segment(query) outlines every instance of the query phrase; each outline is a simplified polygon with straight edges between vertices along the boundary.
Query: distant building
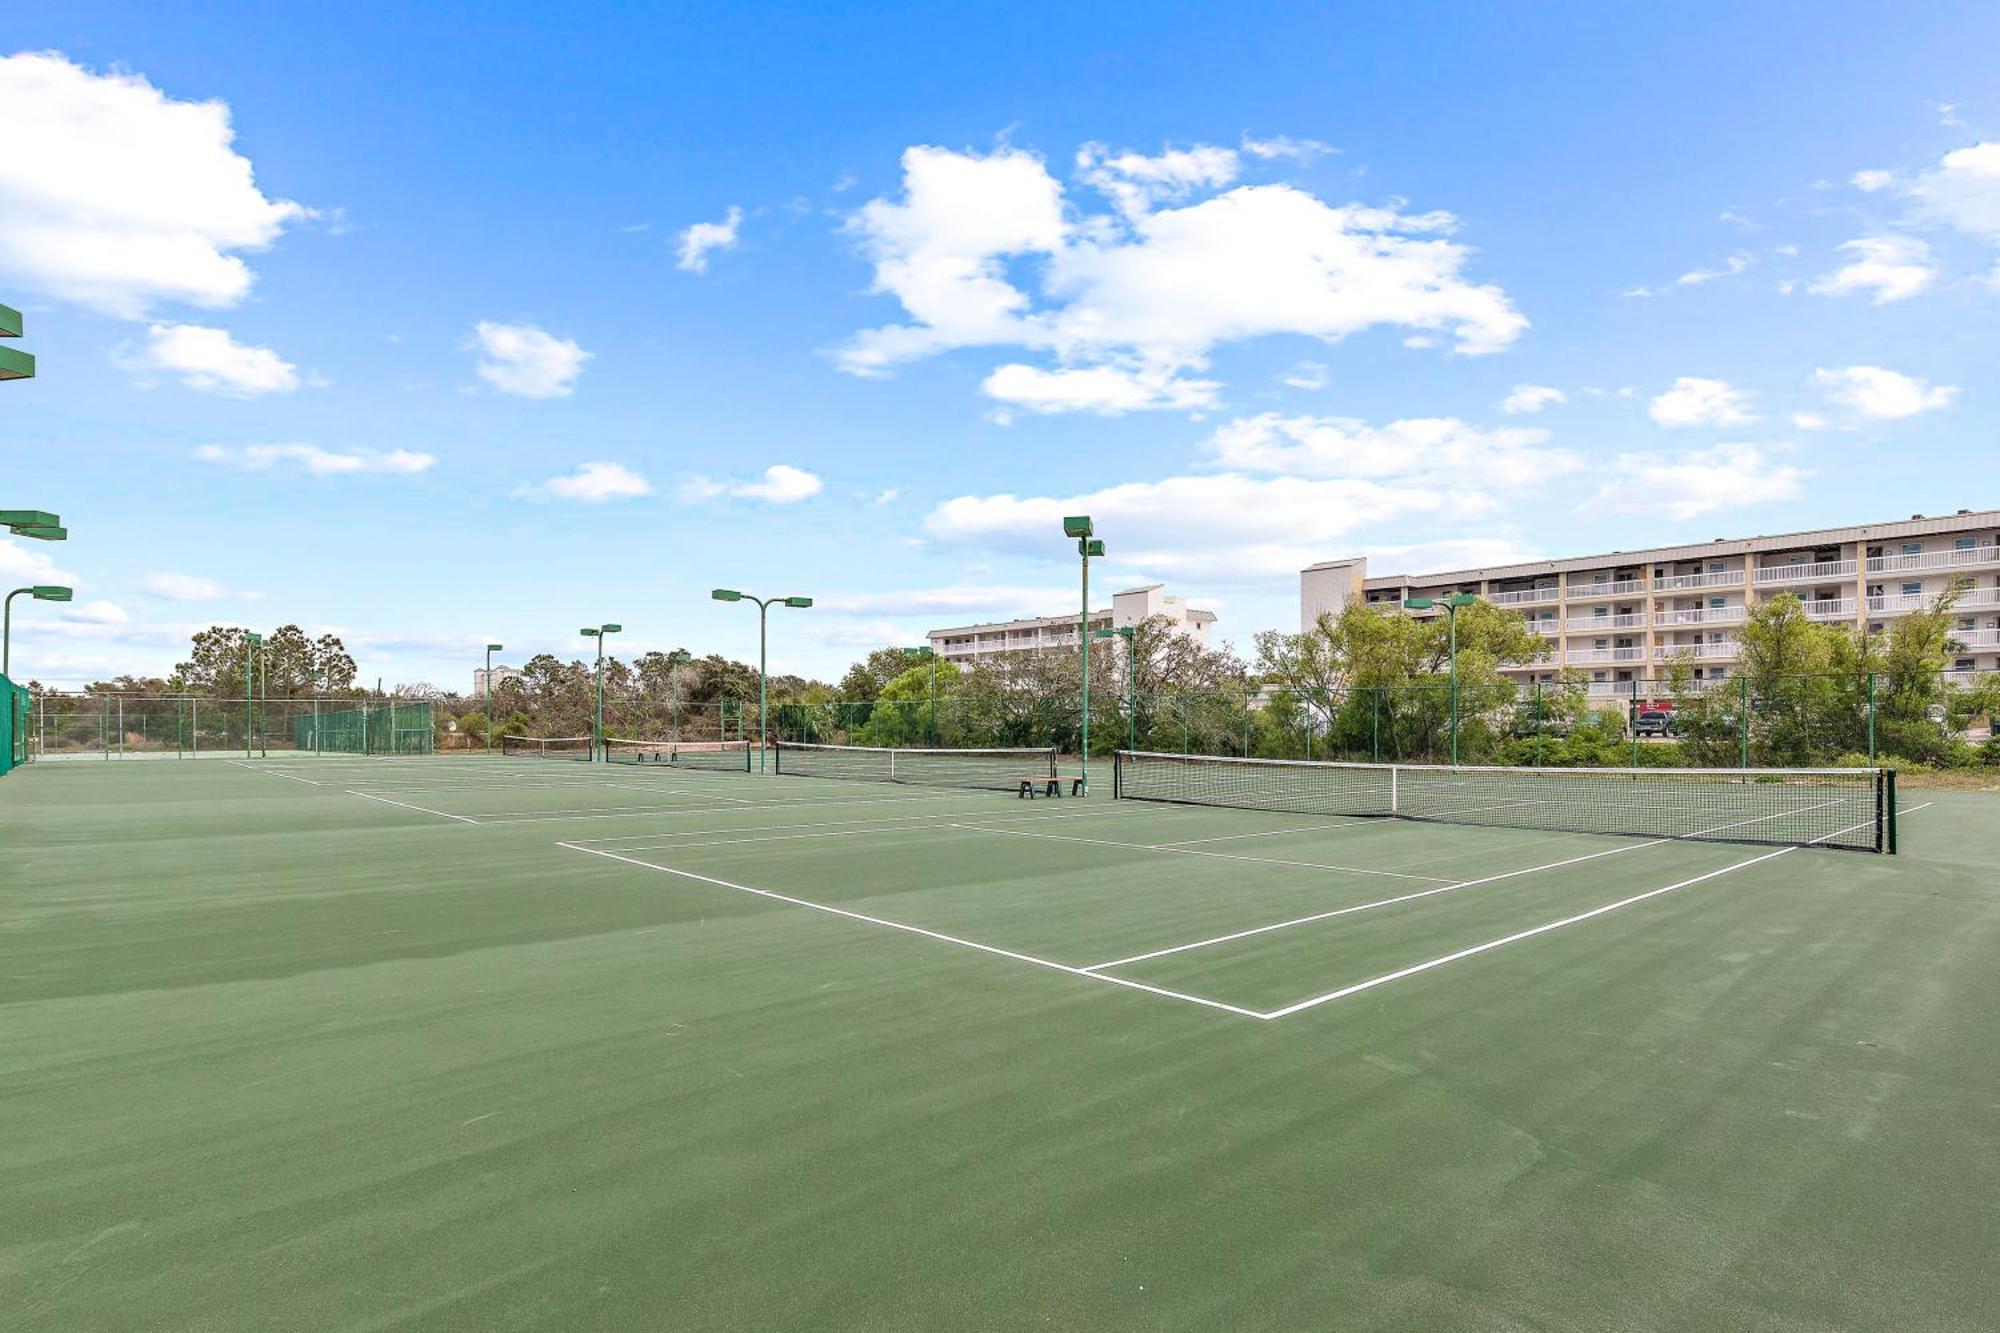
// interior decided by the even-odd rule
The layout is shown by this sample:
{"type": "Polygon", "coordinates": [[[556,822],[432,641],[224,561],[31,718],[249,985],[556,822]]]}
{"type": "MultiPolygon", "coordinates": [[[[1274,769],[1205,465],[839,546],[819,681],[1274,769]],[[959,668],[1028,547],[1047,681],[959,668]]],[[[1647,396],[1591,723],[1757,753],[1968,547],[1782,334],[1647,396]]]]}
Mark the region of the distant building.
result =
{"type": "MultiPolygon", "coordinates": [[[[1078,612],[932,630],[926,637],[940,659],[967,664],[988,662],[1006,654],[1064,648],[1076,649],[1078,612]]],[[[1091,611],[1090,629],[1136,626],[1156,616],[1164,616],[1177,632],[1207,647],[1216,617],[1213,612],[1189,608],[1182,597],[1166,594],[1162,584],[1153,584],[1114,593],[1111,608],[1091,611]]]]}
{"type": "Polygon", "coordinates": [[[1371,576],[1362,557],[1322,562],[1300,572],[1300,615],[1304,628],[1355,601],[1393,611],[1408,597],[1436,598],[1463,591],[1520,613],[1552,646],[1552,655],[1539,662],[1504,667],[1517,681],[1549,680],[1564,666],[1587,670],[1592,693],[1620,694],[1635,680],[1659,676],[1674,662],[1690,662],[1695,678],[1728,680],[1738,658],[1740,629],[1756,602],[1787,592],[1799,595],[1810,618],[1876,632],[1951,588],[1963,589],[1953,608],[1952,637],[1960,646],[1948,666],[1960,678],[2000,669],[2000,511],[1960,510],[1951,515],[1752,537],[1415,575],[1371,576]]]}
{"type": "Polygon", "coordinates": [[[522,678],[523,672],[519,669],[502,665],[493,666],[490,673],[482,668],[476,668],[473,673],[473,697],[483,698],[490,688],[497,690],[502,683],[508,680],[522,678]]]}

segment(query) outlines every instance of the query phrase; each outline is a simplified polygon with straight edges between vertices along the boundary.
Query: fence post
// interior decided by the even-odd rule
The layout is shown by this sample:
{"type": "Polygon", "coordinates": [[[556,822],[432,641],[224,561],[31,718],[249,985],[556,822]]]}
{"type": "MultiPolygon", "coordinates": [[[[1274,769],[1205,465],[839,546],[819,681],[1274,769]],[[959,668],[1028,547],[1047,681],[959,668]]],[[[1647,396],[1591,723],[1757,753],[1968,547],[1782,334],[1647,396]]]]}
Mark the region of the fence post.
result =
{"type": "Polygon", "coordinates": [[[1872,766],[1876,759],[1876,718],[1875,695],[1875,673],[1871,671],[1867,673],[1866,686],[1868,757],[1872,766]]]}
{"type": "Polygon", "coordinates": [[[1739,715],[1740,767],[1745,769],[1749,768],[1749,722],[1750,700],[1748,692],[1748,677],[1739,675],[1739,715]]]}
{"type": "Polygon", "coordinates": [[[1543,705],[1540,680],[1538,676],[1533,682],[1533,705],[1535,721],[1535,767],[1543,766],[1543,705]]]}
{"type": "Polygon", "coordinates": [[[1371,750],[1372,762],[1381,763],[1380,742],[1380,715],[1381,687],[1369,687],[1371,699],[1371,750]]]}

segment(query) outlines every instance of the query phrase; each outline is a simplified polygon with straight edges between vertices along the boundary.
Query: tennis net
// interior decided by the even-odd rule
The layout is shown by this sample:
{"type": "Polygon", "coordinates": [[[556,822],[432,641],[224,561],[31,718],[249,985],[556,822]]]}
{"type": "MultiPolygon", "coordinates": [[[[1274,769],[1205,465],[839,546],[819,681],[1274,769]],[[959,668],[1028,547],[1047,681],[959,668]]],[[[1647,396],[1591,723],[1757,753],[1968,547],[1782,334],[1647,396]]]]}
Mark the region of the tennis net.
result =
{"type": "Polygon", "coordinates": [[[502,738],[503,753],[509,757],[519,757],[589,762],[593,756],[592,738],[588,736],[552,738],[525,737],[508,735],[502,738]]]}
{"type": "Polygon", "coordinates": [[[908,785],[1017,791],[1023,780],[1045,781],[1056,775],[1054,747],[969,749],[868,747],[780,742],[776,746],[776,771],[782,775],[903,783],[908,785]]]}
{"type": "Polygon", "coordinates": [[[605,741],[605,757],[608,762],[644,765],[658,765],[705,771],[748,772],[752,765],[753,752],[750,741],[693,742],[653,741],[608,737],[605,741]]]}
{"type": "Polygon", "coordinates": [[[1250,759],[1120,751],[1115,758],[1114,796],[1120,798],[1313,815],[1390,817],[1484,826],[1750,843],[1895,851],[1894,771],[1874,768],[1822,769],[1595,769],[1416,766],[1250,759]]]}

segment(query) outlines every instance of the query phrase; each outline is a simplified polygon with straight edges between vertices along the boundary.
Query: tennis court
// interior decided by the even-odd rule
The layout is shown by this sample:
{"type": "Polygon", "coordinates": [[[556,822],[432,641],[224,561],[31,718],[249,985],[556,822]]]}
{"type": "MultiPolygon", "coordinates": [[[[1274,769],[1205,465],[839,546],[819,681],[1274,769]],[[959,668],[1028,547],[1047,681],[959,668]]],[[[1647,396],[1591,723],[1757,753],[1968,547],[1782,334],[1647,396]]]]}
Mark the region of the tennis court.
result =
{"type": "Polygon", "coordinates": [[[1721,778],[1671,789],[1601,774],[1529,787],[1470,771],[1327,774],[1143,755],[1094,767],[1091,796],[1020,799],[1018,778],[1069,770],[1044,751],[935,763],[797,746],[763,774],[743,750],[651,748],[591,764],[570,753],[37,764],[7,780],[0,929],[11,1244],[0,1286],[17,1327],[1378,1328],[1985,1328],[2000,1299],[1991,1253],[2000,978],[2000,800],[1980,793],[1901,791],[1875,777],[1721,778]]]}

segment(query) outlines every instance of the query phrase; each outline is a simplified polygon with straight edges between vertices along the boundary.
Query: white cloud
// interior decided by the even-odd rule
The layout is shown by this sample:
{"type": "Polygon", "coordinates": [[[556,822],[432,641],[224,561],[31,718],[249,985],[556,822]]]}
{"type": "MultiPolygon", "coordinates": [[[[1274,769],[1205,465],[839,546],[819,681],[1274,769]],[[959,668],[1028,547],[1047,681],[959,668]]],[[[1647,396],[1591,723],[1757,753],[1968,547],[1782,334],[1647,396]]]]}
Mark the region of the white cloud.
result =
{"type": "Polygon", "coordinates": [[[1110,365],[1052,371],[1017,363],[997,367],[980,386],[988,396],[1016,407],[1043,414],[1084,410],[1109,417],[1139,410],[1196,410],[1217,405],[1220,386],[1216,381],[1180,378],[1169,369],[1150,367],[1126,369],[1110,365]]]}
{"type": "Polygon", "coordinates": [[[1957,112],[1960,108],[1960,104],[1950,103],[1936,103],[1933,108],[1939,115],[1939,125],[1945,127],[1963,127],[1965,122],[1957,116],[1957,112]]]}
{"type": "Polygon", "coordinates": [[[1722,268],[1697,268],[1681,274],[1676,280],[1676,284],[1682,286],[1694,286],[1737,275],[1749,268],[1755,262],[1750,256],[1741,253],[1728,256],[1722,268]]]}
{"type": "Polygon", "coordinates": [[[591,503],[637,498],[652,494],[653,488],[642,475],[615,462],[591,461],[582,463],[571,473],[552,477],[539,484],[517,488],[513,494],[518,498],[534,498],[547,497],[591,503]]]}
{"type": "Polygon", "coordinates": [[[1068,585],[1039,587],[967,584],[876,593],[838,595],[816,599],[816,606],[837,615],[879,615],[988,614],[998,617],[1049,614],[1048,608],[1063,606],[1076,595],[1068,585]]]}
{"type": "Polygon", "coordinates": [[[1501,410],[1507,414],[1537,413],[1547,405],[1567,403],[1567,396],[1563,391],[1554,387],[1528,384],[1521,384],[1515,386],[1501,404],[1501,410]]]}
{"type": "Polygon", "coordinates": [[[1262,139],[1245,136],[1242,140],[1242,149],[1251,156],[1265,161],[1288,158],[1304,163],[1340,151],[1329,145],[1309,138],[1296,139],[1280,135],[1262,139]]]}
{"type": "Polygon", "coordinates": [[[1832,419],[1822,413],[1807,411],[1793,412],[1791,419],[1796,428],[1803,431],[1813,431],[1829,429],[1835,425],[1832,419]]]}
{"type": "Polygon", "coordinates": [[[476,369],[479,376],[503,392],[530,398],[566,397],[572,393],[585,363],[594,356],[569,339],[559,338],[531,324],[504,324],[482,321],[475,327],[474,340],[483,357],[476,369]]]}
{"type": "Polygon", "coordinates": [[[216,579],[172,571],[156,571],[144,575],[140,586],[151,596],[172,601],[190,601],[232,598],[257,599],[261,594],[228,588],[216,579]]]}
{"type": "Polygon", "coordinates": [[[1230,470],[1316,478],[1361,478],[1460,488],[1460,503],[1475,508],[1487,503],[1480,490],[1537,485],[1582,466],[1577,455],[1547,447],[1548,431],[1515,427],[1484,429],[1453,418],[1403,419],[1378,427],[1350,418],[1297,416],[1266,413],[1229,422],[1217,430],[1206,446],[1221,466],[1230,470]]]}
{"type": "Polygon", "coordinates": [[[823,487],[822,479],[812,473],[784,464],[776,464],[767,468],[760,481],[738,484],[729,488],[729,493],[737,497],[763,500],[771,503],[786,504],[801,501],[819,492],[823,487]]]}
{"type": "Polygon", "coordinates": [[[291,392],[300,385],[298,369],[270,349],[239,343],[224,329],[188,324],[153,324],[149,327],[143,348],[122,350],[116,358],[120,366],[142,377],[158,374],[172,375],[190,388],[227,397],[246,398],[263,394],[291,392]]]}
{"type": "Polygon", "coordinates": [[[89,625],[122,625],[129,622],[130,616],[122,607],[108,600],[96,600],[74,605],[63,613],[63,618],[71,623],[89,625]]]}
{"type": "Polygon", "coordinates": [[[1102,144],[1085,144],[1075,156],[1079,179],[1105,195],[1127,218],[1138,219],[1162,202],[1183,201],[1199,190],[1220,188],[1232,182],[1240,172],[1240,160],[1235,150],[1203,145],[1184,150],[1168,150],[1154,157],[1130,152],[1113,155],[1102,144]]]}
{"type": "Polygon", "coordinates": [[[1126,483],[1069,496],[964,495],[939,504],[923,521],[927,533],[942,542],[1044,555],[1061,549],[1061,519],[1065,514],[1090,513],[1118,559],[1173,575],[1195,574],[1226,580],[1286,576],[1350,543],[1347,535],[1363,524],[1444,511],[1450,502],[1440,489],[1386,486],[1356,479],[1257,478],[1238,474],[1172,476],[1156,481],[1126,483]]]}
{"type": "Polygon", "coordinates": [[[1824,391],[1828,400],[1865,418],[1880,420],[1899,419],[1948,406],[1957,396],[1958,388],[1950,386],[1932,386],[1923,381],[1885,368],[1872,366],[1850,366],[1842,368],[1820,368],[1814,372],[1814,383],[1824,391]]]}
{"type": "Polygon", "coordinates": [[[1809,290],[1819,295],[1840,295],[1857,292],[1871,292],[1873,304],[1884,304],[1916,295],[1931,285],[1937,275],[1927,243],[1907,237],[1888,235],[1855,239],[1838,247],[1849,258],[1848,263],[1810,283],[1809,290]]]}
{"type": "Polygon", "coordinates": [[[402,449],[383,451],[329,451],[310,444],[260,444],[233,448],[211,444],[199,446],[193,456],[202,461],[252,470],[269,470],[281,463],[296,463],[312,476],[329,476],[368,473],[415,475],[429,470],[436,462],[435,455],[402,449]]]}
{"type": "Polygon", "coordinates": [[[1948,225],[1991,243],[2000,244],[2000,142],[1985,142],[1946,154],[1935,169],[1921,174],[1909,183],[1906,191],[1923,219],[1948,225]]]}
{"type": "Polygon", "coordinates": [[[708,257],[711,252],[734,249],[738,243],[742,209],[733,205],[727,209],[725,219],[721,223],[699,222],[691,225],[680,232],[677,268],[698,274],[707,272],[708,257]]]}
{"type": "Polygon", "coordinates": [[[1894,181],[1893,173],[1882,170],[1862,170],[1854,173],[1849,182],[1856,188],[1865,192],[1878,192],[1889,187],[1894,181]]]}
{"type": "Polygon", "coordinates": [[[876,494],[869,502],[870,507],[883,507],[896,501],[900,496],[899,490],[895,488],[887,488],[876,494]]]}
{"type": "Polygon", "coordinates": [[[29,539],[15,539],[0,532],[0,581],[13,586],[24,584],[74,584],[74,576],[59,568],[52,557],[43,549],[45,542],[29,539]]]}
{"type": "Polygon", "coordinates": [[[1719,510],[1797,498],[1809,471],[1778,461],[1754,445],[1721,444],[1711,448],[1674,455],[1646,452],[1617,455],[1608,470],[1616,479],[1608,481],[1589,504],[1620,513],[1663,513],[1674,519],[1688,519],[1719,510]]]}
{"type": "Polygon", "coordinates": [[[837,352],[843,370],[869,376],[955,348],[1009,346],[1049,353],[1054,368],[1011,370],[999,380],[1045,411],[1211,404],[1216,386],[1185,376],[1202,371],[1219,343],[1289,332],[1334,341],[1379,324],[1451,333],[1467,355],[1500,350],[1527,326],[1498,287],[1468,283],[1462,273],[1471,252],[1450,238],[1452,216],[1355,205],[1334,206],[1289,185],[1229,187],[1239,162],[1234,151],[1202,146],[1155,155],[1115,154],[1091,144],[1078,156],[1084,181],[1115,200],[1112,213],[1072,212],[1063,188],[1035,155],[1008,147],[984,156],[919,145],[905,151],[903,197],[873,200],[850,217],[849,228],[875,267],[875,290],[898,298],[910,322],[863,330],[837,352]]]}
{"type": "Polygon", "coordinates": [[[1737,424],[1754,419],[1747,407],[1749,395],[1721,380],[1687,376],[1676,378],[1673,386],[1652,400],[1648,412],[1657,424],[1668,427],[1682,427],[1737,424]]]}
{"type": "Polygon", "coordinates": [[[1313,361],[1301,361],[1281,377],[1281,382],[1289,387],[1302,390],[1317,390],[1325,387],[1329,381],[1328,369],[1324,364],[1313,361]]]}
{"type": "Polygon", "coordinates": [[[231,306],[248,294],[255,275],[238,253],[261,250],[276,241],[286,226],[311,214],[299,204],[269,198],[256,186],[250,161],[235,151],[228,104],[175,100],[135,73],[97,74],[55,52],[0,57],[0,106],[5,108],[8,143],[0,158],[0,274],[15,286],[126,318],[142,318],[155,302],[180,301],[207,307],[231,306]]]}

